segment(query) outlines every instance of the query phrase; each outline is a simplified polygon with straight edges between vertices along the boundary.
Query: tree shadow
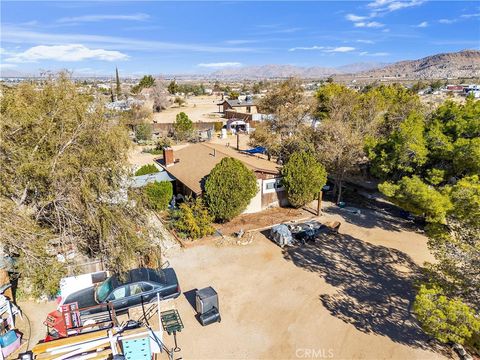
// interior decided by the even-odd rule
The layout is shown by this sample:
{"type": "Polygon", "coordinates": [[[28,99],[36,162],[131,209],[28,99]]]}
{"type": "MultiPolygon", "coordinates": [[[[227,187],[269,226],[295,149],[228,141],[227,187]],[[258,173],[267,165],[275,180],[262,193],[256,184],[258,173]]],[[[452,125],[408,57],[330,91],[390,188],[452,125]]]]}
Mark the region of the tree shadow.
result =
{"type": "Polygon", "coordinates": [[[413,287],[414,282],[421,278],[421,270],[408,255],[400,251],[382,246],[370,244],[345,234],[321,235],[315,244],[286,249],[284,253],[285,259],[292,261],[295,265],[319,274],[329,284],[336,287],[336,293],[332,295],[328,294],[319,295],[320,300],[330,313],[345,322],[353,325],[359,330],[366,333],[373,333],[388,337],[395,342],[415,347],[432,349],[431,338],[424,333],[411,313],[411,309],[415,295],[413,287]]]}
{"type": "Polygon", "coordinates": [[[355,214],[344,208],[341,208],[335,205],[325,207],[324,212],[328,214],[333,214],[342,216],[347,222],[366,228],[372,228],[376,227],[391,231],[414,231],[416,232],[421,230],[421,225],[414,222],[414,221],[402,218],[402,211],[400,208],[387,204],[383,205],[378,205],[378,202],[373,202],[365,206],[365,204],[358,205],[354,203],[349,205],[359,209],[361,214],[355,214]]]}

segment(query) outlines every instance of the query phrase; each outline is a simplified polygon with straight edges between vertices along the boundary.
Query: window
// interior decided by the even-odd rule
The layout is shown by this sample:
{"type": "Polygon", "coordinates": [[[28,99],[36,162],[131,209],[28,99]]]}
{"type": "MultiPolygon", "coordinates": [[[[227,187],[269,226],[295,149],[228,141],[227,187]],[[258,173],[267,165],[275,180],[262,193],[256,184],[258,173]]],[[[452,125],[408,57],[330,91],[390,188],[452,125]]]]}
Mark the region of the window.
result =
{"type": "Polygon", "coordinates": [[[126,286],[123,286],[116,289],[112,292],[108,298],[109,301],[112,301],[121,299],[125,297],[126,297],[126,286]]]}
{"type": "Polygon", "coordinates": [[[269,182],[267,183],[266,184],[265,189],[268,190],[273,190],[275,187],[275,182],[269,182]]]}
{"type": "Polygon", "coordinates": [[[153,288],[154,287],[150,284],[146,283],[142,283],[142,288],[144,292],[147,292],[152,290],[153,288]]]}
{"type": "Polygon", "coordinates": [[[143,292],[142,287],[140,283],[130,284],[130,296],[135,296],[133,295],[141,294],[143,292]]]}
{"type": "Polygon", "coordinates": [[[263,185],[264,183],[264,193],[270,193],[274,192],[283,191],[284,189],[281,179],[282,178],[275,178],[277,179],[272,179],[264,180],[263,185]]]}

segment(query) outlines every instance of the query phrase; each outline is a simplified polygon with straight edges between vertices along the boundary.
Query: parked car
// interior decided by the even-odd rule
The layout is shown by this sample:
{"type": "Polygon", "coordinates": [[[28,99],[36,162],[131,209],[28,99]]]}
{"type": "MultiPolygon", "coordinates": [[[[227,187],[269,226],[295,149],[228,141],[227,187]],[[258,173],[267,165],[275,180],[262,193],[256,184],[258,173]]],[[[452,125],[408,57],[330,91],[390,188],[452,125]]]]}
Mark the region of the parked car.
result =
{"type": "Polygon", "coordinates": [[[99,285],[88,287],[70,294],[61,301],[60,305],[66,304],[77,303],[79,309],[96,306],[94,308],[81,311],[82,315],[96,312],[105,311],[107,307],[97,306],[99,305],[111,303],[116,311],[124,310],[141,304],[150,302],[155,300],[158,293],[161,299],[177,298],[181,292],[177,277],[174,269],[168,268],[161,270],[146,268],[137,268],[129,271],[121,277],[115,275],[108,278],[99,285]]]}

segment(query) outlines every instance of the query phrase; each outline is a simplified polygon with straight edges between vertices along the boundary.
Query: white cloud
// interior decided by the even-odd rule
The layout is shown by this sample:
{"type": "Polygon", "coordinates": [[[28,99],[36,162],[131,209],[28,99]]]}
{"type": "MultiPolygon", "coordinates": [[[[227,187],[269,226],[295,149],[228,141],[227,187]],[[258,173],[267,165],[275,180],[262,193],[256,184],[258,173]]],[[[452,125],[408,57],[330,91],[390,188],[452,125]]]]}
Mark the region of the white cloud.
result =
{"type": "Polygon", "coordinates": [[[458,19],[441,19],[440,18],[439,23],[446,24],[452,24],[458,21],[456,20],[458,19]]]}
{"type": "Polygon", "coordinates": [[[8,43],[31,44],[47,44],[56,45],[76,43],[81,43],[91,47],[100,47],[104,49],[144,51],[188,51],[218,53],[245,52],[252,52],[254,49],[242,47],[229,47],[215,46],[200,44],[176,43],[144,40],[111,36],[82,34],[68,34],[64,33],[60,34],[38,32],[26,30],[20,27],[6,26],[2,26],[2,39],[8,39],[8,43]]]}
{"type": "Polygon", "coordinates": [[[376,52],[372,53],[364,51],[365,52],[360,52],[359,55],[362,56],[386,56],[390,55],[389,53],[385,52],[376,52]]]}
{"type": "Polygon", "coordinates": [[[201,63],[196,66],[210,68],[214,68],[233,67],[238,67],[242,65],[240,62],[220,62],[216,63],[201,63]]]}
{"type": "Polygon", "coordinates": [[[58,23],[69,23],[90,22],[97,22],[113,20],[134,21],[144,21],[151,17],[147,14],[141,13],[126,15],[100,14],[88,15],[73,17],[64,17],[57,20],[58,23]]]}
{"type": "Polygon", "coordinates": [[[474,13],[470,14],[464,14],[460,16],[463,18],[469,18],[476,17],[480,17],[480,13],[474,13]]]}
{"type": "Polygon", "coordinates": [[[355,50],[355,48],[353,47],[349,47],[343,46],[341,47],[337,47],[330,49],[325,50],[325,52],[341,52],[339,53],[349,52],[355,50]]]}
{"type": "Polygon", "coordinates": [[[355,48],[353,47],[342,46],[340,47],[332,47],[318,46],[314,45],[316,46],[304,47],[297,47],[291,48],[287,51],[293,52],[291,51],[300,51],[298,50],[307,51],[321,51],[325,53],[347,52],[355,50],[355,48]]]}
{"type": "Polygon", "coordinates": [[[297,47],[291,48],[287,51],[293,52],[291,51],[303,50],[307,51],[312,50],[322,50],[326,48],[323,46],[318,46],[314,45],[316,46],[304,47],[297,47]]]}
{"type": "Polygon", "coordinates": [[[114,51],[101,49],[92,49],[80,44],[68,44],[66,45],[55,45],[51,46],[43,45],[35,46],[23,52],[17,53],[6,59],[7,62],[21,63],[34,62],[41,60],[51,60],[73,62],[90,59],[108,61],[126,60],[129,56],[118,51],[114,51]]]}
{"type": "Polygon", "coordinates": [[[256,43],[260,41],[258,40],[249,40],[239,39],[237,40],[226,40],[225,42],[226,44],[235,45],[240,45],[252,43],[256,43]]]}
{"type": "Polygon", "coordinates": [[[370,22],[360,22],[354,23],[354,26],[357,27],[375,28],[379,28],[384,26],[384,24],[377,22],[374,21],[370,22]]]}
{"type": "Polygon", "coordinates": [[[423,4],[426,0],[408,0],[404,1],[392,0],[376,0],[366,5],[370,8],[374,8],[376,12],[391,12],[405,8],[416,6],[423,4]]]}
{"type": "Polygon", "coordinates": [[[376,43],[375,42],[371,40],[366,40],[360,39],[355,41],[358,43],[371,44],[372,44],[376,43]]]}
{"type": "Polygon", "coordinates": [[[420,28],[424,28],[428,27],[428,22],[426,21],[424,21],[415,26],[416,27],[420,28]]]}
{"type": "Polygon", "coordinates": [[[348,14],[344,17],[348,20],[354,22],[363,21],[361,20],[365,20],[369,17],[365,16],[360,16],[353,14],[348,14]]]}

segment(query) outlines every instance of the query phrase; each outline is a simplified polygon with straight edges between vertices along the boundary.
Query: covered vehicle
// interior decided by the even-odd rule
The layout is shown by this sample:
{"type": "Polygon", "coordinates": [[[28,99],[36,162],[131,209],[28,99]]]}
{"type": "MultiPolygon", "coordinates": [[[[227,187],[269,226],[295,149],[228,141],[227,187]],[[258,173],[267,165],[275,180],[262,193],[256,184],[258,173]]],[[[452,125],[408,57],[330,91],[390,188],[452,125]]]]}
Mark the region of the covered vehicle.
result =
{"type": "Polygon", "coordinates": [[[323,228],[322,224],[317,221],[313,220],[307,222],[291,224],[289,225],[289,229],[291,232],[293,238],[305,244],[305,243],[310,241],[314,241],[319,234],[322,228],[323,228]]]}
{"type": "Polygon", "coordinates": [[[158,293],[161,299],[177,298],[181,292],[177,277],[174,269],[170,268],[163,269],[138,268],[129,271],[121,277],[117,275],[111,276],[99,285],[88,287],[70,294],[61,301],[60,305],[76,303],[79,309],[94,307],[90,309],[81,310],[81,312],[86,314],[101,311],[103,309],[97,305],[112,303],[114,309],[118,311],[127,309],[156,299],[158,293]]]}
{"type": "Polygon", "coordinates": [[[294,240],[291,232],[288,226],[284,224],[280,224],[275,226],[271,228],[270,233],[270,238],[275,242],[281,247],[288,246],[293,246],[294,244],[294,240]]]}

